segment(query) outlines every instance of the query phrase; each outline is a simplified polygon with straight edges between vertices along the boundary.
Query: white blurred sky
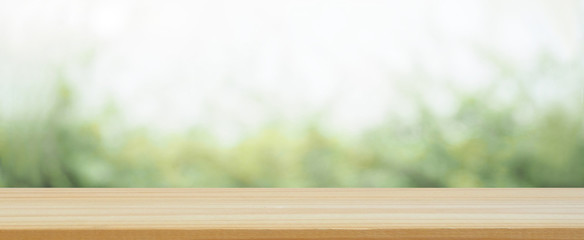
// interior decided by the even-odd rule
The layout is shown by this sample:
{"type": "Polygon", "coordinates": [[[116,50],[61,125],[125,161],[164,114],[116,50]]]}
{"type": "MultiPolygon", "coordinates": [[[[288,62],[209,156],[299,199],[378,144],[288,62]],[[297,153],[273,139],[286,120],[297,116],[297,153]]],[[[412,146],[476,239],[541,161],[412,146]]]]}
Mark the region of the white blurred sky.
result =
{"type": "MultiPolygon", "coordinates": [[[[432,79],[451,78],[454,85],[470,91],[484,87],[496,72],[476,53],[478,47],[499,53],[522,70],[531,68],[537,55],[546,50],[561,61],[569,61],[583,54],[584,32],[584,1],[465,1],[317,1],[216,1],[120,0],[84,1],[80,0],[26,1],[0,0],[0,108],[6,114],[18,115],[20,111],[35,109],[42,111],[43,105],[50,97],[55,67],[62,67],[80,91],[77,107],[83,115],[90,116],[100,111],[110,98],[117,102],[127,124],[169,131],[179,131],[198,124],[206,124],[227,138],[252,130],[275,118],[291,123],[297,122],[325,108],[324,125],[345,131],[355,131],[380,121],[390,112],[408,115],[408,106],[394,86],[407,75],[424,68],[432,79]]],[[[432,91],[447,84],[439,81],[434,83],[420,83],[418,88],[433,99],[432,103],[447,112],[456,104],[446,91],[432,91]]]]}

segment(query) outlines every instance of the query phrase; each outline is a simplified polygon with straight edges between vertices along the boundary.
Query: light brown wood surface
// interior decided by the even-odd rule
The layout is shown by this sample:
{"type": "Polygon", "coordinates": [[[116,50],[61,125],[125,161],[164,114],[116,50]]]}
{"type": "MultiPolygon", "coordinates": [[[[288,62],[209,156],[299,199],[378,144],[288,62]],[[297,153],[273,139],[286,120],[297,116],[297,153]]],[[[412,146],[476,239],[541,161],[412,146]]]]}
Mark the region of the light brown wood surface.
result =
{"type": "Polygon", "coordinates": [[[55,240],[89,240],[106,239],[140,240],[251,239],[433,239],[584,239],[584,189],[0,189],[0,239],[55,240]]]}

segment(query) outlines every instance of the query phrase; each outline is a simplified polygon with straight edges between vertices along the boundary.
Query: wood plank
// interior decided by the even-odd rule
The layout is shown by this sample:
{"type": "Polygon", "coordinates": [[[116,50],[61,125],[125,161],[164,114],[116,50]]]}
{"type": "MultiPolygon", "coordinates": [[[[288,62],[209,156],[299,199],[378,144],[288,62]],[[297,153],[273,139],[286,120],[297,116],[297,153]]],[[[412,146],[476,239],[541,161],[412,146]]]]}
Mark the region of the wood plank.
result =
{"type": "Polygon", "coordinates": [[[63,240],[123,239],[128,240],[168,239],[177,240],[216,239],[442,239],[584,239],[584,189],[574,189],[0,189],[0,239],[63,240]]]}

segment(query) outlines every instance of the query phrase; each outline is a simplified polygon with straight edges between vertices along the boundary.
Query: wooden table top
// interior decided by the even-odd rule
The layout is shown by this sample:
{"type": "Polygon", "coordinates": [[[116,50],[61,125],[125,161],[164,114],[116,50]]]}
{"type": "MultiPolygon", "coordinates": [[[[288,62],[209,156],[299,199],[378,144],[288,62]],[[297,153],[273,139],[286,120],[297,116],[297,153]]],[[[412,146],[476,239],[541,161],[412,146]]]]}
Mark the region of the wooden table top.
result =
{"type": "Polygon", "coordinates": [[[584,189],[388,189],[382,188],[346,189],[170,189],[18,189],[0,189],[0,239],[41,239],[45,240],[94,239],[176,239],[180,240],[207,239],[584,239],[584,189]]]}

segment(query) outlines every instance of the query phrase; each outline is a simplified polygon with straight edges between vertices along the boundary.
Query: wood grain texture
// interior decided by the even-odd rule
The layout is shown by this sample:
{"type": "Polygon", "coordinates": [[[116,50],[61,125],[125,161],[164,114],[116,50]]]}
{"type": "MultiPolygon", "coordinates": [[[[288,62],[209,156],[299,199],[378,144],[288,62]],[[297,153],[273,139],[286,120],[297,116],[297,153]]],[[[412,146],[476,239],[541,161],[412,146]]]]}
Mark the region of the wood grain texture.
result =
{"type": "Polygon", "coordinates": [[[584,239],[584,189],[0,189],[0,239],[55,240],[82,240],[113,239],[136,240],[165,239],[180,240],[213,239],[426,239],[434,240],[465,239],[584,239]]]}

